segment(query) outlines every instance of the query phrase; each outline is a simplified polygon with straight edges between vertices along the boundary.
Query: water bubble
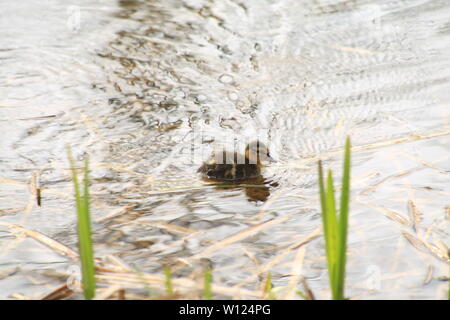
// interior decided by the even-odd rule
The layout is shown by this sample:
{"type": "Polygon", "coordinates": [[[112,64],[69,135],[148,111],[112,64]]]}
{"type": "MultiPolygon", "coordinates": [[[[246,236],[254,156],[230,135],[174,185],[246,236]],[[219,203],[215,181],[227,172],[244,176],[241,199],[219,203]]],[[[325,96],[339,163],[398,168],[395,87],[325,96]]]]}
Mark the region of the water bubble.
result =
{"type": "Polygon", "coordinates": [[[200,94],[196,97],[196,101],[198,102],[202,102],[206,100],[207,98],[205,95],[201,94],[200,94]]]}
{"type": "Polygon", "coordinates": [[[202,143],[211,143],[215,141],[215,137],[213,136],[208,136],[210,135],[202,137],[202,143]]]}
{"type": "Polygon", "coordinates": [[[186,98],[186,93],[183,91],[179,91],[175,93],[175,97],[179,99],[183,99],[186,98]]]}
{"type": "Polygon", "coordinates": [[[231,84],[234,80],[232,76],[227,74],[224,74],[219,77],[219,82],[223,83],[224,84],[231,84]]]}
{"type": "Polygon", "coordinates": [[[68,288],[75,291],[76,290],[79,288],[79,285],[78,285],[81,281],[81,271],[79,266],[75,265],[70,265],[67,271],[67,272],[69,275],[69,276],[66,281],[66,284],[68,288]]]}
{"type": "Polygon", "coordinates": [[[231,92],[228,94],[228,98],[232,101],[237,101],[239,99],[239,95],[235,92],[231,92]]]}

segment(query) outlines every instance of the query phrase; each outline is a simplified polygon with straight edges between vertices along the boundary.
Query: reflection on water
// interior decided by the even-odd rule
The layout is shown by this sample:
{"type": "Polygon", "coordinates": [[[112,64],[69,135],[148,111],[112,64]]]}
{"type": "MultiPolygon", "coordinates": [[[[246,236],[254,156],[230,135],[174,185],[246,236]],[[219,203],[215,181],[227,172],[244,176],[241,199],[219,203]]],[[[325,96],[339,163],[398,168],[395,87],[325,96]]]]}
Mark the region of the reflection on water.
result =
{"type": "MultiPolygon", "coordinates": [[[[116,254],[140,271],[160,273],[162,264],[188,262],[179,272],[188,275],[209,245],[231,238],[239,232],[274,219],[270,227],[208,254],[217,281],[242,288],[259,287],[266,271],[271,271],[274,286],[285,288],[296,273],[297,241],[320,227],[316,166],[318,158],[339,173],[344,138],[350,134],[353,143],[352,192],[349,244],[347,295],[356,298],[440,298],[443,286],[436,279],[449,271],[444,256],[439,254],[448,243],[449,156],[450,46],[450,4],[438,0],[340,1],[283,0],[279,1],[118,1],[117,6],[87,0],[70,3],[29,1],[25,4],[5,3],[0,14],[0,26],[7,36],[0,38],[0,135],[0,177],[0,222],[24,225],[75,249],[77,244],[70,179],[65,154],[66,143],[71,145],[78,160],[88,153],[92,161],[92,195],[96,255],[116,254]],[[266,141],[277,162],[267,167],[262,180],[211,187],[194,172],[215,145],[239,145],[256,138],[266,141]],[[35,206],[29,191],[33,174],[42,186],[42,207],[35,206]],[[413,201],[423,217],[418,226],[410,224],[408,201],[413,201]]],[[[15,235],[6,227],[0,226],[0,279],[3,298],[17,291],[36,298],[44,289],[28,280],[30,274],[47,284],[58,285],[74,264],[30,238],[15,235]]],[[[307,243],[302,272],[317,297],[329,297],[322,239],[307,243]]]]}
{"type": "Polygon", "coordinates": [[[265,202],[269,198],[270,194],[270,188],[276,187],[279,185],[275,182],[267,181],[263,176],[259,176],[259,177],[248,179],[233,183],[234,182],[224,182],[219,180],[211,179],[207,179],[205,178],[202,180],[208,183],[214,182],[214,185],[218,190],[223,189],[228,189],[232,188],[244,191],[249,201],[259,202],[265,202]]]}

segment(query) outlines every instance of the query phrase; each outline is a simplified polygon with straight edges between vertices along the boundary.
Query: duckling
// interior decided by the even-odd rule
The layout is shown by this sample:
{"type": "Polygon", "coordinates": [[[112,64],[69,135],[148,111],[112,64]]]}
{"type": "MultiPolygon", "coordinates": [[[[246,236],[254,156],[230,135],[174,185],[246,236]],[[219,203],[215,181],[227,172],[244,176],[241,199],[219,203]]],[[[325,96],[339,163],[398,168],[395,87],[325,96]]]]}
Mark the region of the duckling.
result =
{"type": "Polygon", "coordinates": [[[262,161],[274,161],[270,155],[267,146],[258,140],[250,143],[246,146],[244,155],[223,150],[217,153],[214,153],[212,159],[204,163],[197,171],[202,174],[203,178],[227,181],[238,181],[255,178],[261,176],[262,161]]]}

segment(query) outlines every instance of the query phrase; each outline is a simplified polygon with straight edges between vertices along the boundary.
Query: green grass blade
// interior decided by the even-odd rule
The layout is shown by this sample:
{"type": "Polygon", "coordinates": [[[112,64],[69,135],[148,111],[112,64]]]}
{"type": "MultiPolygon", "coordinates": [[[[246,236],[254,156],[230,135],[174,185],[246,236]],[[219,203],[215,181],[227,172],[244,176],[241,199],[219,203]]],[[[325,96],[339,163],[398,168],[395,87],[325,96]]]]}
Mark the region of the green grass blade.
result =
{"type": "MultiPolygon", "coordinates": [[[[323,172],[322,162],[319,159],[318,165],[319,181],[319,185],[320,197],[322,213],[324,214],[326,211],[326,200],[324,183],[323,172]]],[[[324,220],[324,224],[328,223],[326,222],[328,221],[324,220]]],[[[326,219],[326,216],[322,215],[324,216],[322,217],[326,219]]]]}
{"type": "Polygon", "coordinates": [[[321,205],[327,260],[330,285],[333,299],[337,300],[344,299],[345,270],[346,266],[347,235],[348,231],[348,221],[350,194],[350,138],[346,139],[345,152],[343,170],[342,190],[340,202],[339,214],[336,209],[333,175],[331,170],[328,171],[327,180],[325,184],[323,173],[322,163],[319,161],[318,167],[319,171],[319,189],[321,205]]]}
{"type": "Polygon", "coordinates": [[[309,300],[309,297],[300,290],[297,290],[295,291],[298,296],[299,296],[304,300],[309,300]]]}
{"type": "Polygon", "coordinates": [[[76,205],[77,209],[81,206],[84,205],[80,202],[81,198],[80,191],[79,187],[78,178],[76,171],[75,166],[72,155],[71,149],[69,148],[68,147],[67,152],[72,174],[72,180],[74,185],[74,189],[76,205]]]}
{"type": "Polygon", "coordinates": [[[266,296],[268,300],[275,300],[276,298],[274,291],[273,293],[272,283],[271,274],[272,273],[268,272],[266,280],[264,287],[263,295],[265,298],[266,296]]]}
{"type": "Polygon", "coordinates": [[[336,271],[336,231],[337,231],[334,195],[333,182],[331,172],[328,173],[327,184],[327,189],[324,185],[323,169],[321,161],[319,161],[319,182],[320,196],[322,211],[322,215],[324,234],[326,251],[328,270],[330,286],[332,290],[333,299],[336,295],[335,275],[336,271]]]}
{"type": "Polygon", "coordinates": [[[206,300],[212,300],[213,296],[212,291],[212,282],[213,278],[212,274],[212,270],[208,268],[205,272],[204,277],[204,286],[203,299],[206,300]]]}
{"type": "Polygon", "coordinates": [[[264,288],[264,292],[263,290],[264,296],[268,296],[270,292],[272,289],[271,273],[269,272],[268,272],[265,283],[264,288]]]}
{"type": "Polygon", "coordinates": [[[90,217],[90,208],[89,204],[90,200],[89,193],[89,179],[88,175],[89,169],[89,164],[87,159],[85,159],[83,189],[83,195],[81,195],[80,186],[71,151],[69,147],[68,152],[68,156],[71,168],[74,187],[78,224],[79,251],[81,263],[84,298],[90,300],[95,296],[96,285],[95,280],[95,273],[94,256],[92,247],[92,243],[90,217]]]}
{"type": "Polygon", "coordinates": [[[338,259],[339,263],[338,272],[338,299],[344,299],[345,270],[346,266],[347,235],[348,233],[348,220],[350,192],[350,165],[351,167],[350,156],[351,143],[349,137],[347,137],[345,146],[345,150],[343,170],[342,186],[340,207],[339,224],[339,255],[338,259]]]}
{"type": "Polygon", "coordinates": [[[173,296],[173,292],[172,275],[171,270],[168,266],[164,266],[163,271],[164,269],[165,281],[166,294],[171,296],[172,294],[173,296]]]}
{"type": "MultiPolygon", "coordinates": [[[[329,263],[332,261],[330,244],[331,246],[329,227],[329,222],[327,213],[326,192],[324,184],[323,169],[321,160],[318,163],[319,179],[319,183],[320,197],[322,213],[323,226],[323,230],[325,241],[327,260],[329,263]]],[[[331,264],[328,265],[329,270],[331,270],[331,264]]],[[[330,279],[330,285],[331,283],[331,277],[330,279]]]]}
{"type": "Polygon", "coordinates": [[[326,203],[327,209],[326,214],[328,222],[327,239],[329,243],[328,247],[330,252],[329,255],[330,258],[328,262],[329,268],[329,276],[333,294],[333,298],[336,299],[337,295],[337,290],[338,258],[338,242],[339,238],[338,231],[338,223],[336,211],[335,200],[335,196],[333,182],[333,176],[331,170],[329,170],[327,179],[326,198],[326,203]]]}

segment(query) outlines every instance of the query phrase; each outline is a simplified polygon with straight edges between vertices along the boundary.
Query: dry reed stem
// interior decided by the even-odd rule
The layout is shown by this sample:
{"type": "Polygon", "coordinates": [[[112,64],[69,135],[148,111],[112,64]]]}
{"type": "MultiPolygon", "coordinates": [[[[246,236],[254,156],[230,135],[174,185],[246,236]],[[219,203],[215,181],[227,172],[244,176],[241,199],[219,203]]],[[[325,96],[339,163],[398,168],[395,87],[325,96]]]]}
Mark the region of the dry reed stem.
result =
{"type": "Polygon", "coordinates": [[[217,242],[200,252],[194,255],[191,259],[198,259],[209,255],[227,246],[251,236],[252,236],[263,230],[272,226],[283,222],[291,218],[291,216],[282,216],[275,219],[272,219],[256,225],[252,226],[233,235],[217,242]]]}
{"type": "Polygon", "coordinates": [[[379,206],[377,206],[371,203],[360,200],[357,200],[358,203],[376,210],[382,213],[388,218],[401,224],[408,227],[412,226],[412,224],[410,220],[406,218],[402,215],[393,210],[389,209],[379,206]]]}
{"type": "Polygon", "coordinates": [[[9,209],[0,209],[0,214],[6,214],[15,213],[23,211],[23,208],[11,208],[9,209]]]}
{"type": "Polygon", "coordinates": [[[410,244],[418,250],[423,252],[425,253],[429,253],[428,247],[427,246],[424,241],[405,231],[401,231],[402,234],[410,244]]]}
{"type": "Polygon", "coordinates": [[[123,287],[119,285],[112,285],[105,289],[103,289],[97,290],[95,297],[94,296],[93,300],[105,300],[111,297],[115,294],[117,293],[119,294],[123,289],[123,287]]]}
{"type": "Polygon", "coordinates": [[[4,223],[0,222],[0,225],[7,227],[11,229],[19,231],[49,247],[51,249],[59,253],[68,257],[74,261],[78,261],[78,254],[69,248],[62,244],[36,231],[30,230],[18,225],[8,224],[10,223],[4,223]]]}
{"type": "Polygon", "coordinates": [[[67,283],[65,283],[59,286],[49,293],[43,296],[40,300],[60,300],[66,298],[74,293],[74,291],[72,289],[68,288],[67,283]]]}
{"type": "Polygon", "coordinates": [[[241,287],[255,280],[260,276],[268,272],[276,265],[284,259],[291,251],[301,247],[316,238],[321,234],[321,227],[319,227],[311,233],[305,237],[302,236],[300,240],[295,242],[290,246],[284,249],[278,254],[263,265],[259,266],[253,274],[236,285],[235,287],[241,287]]]}
{"type": "Polygon", "coordinates": [[[3,178],[0,177],[0,183],[11,184],[25,186],[26,186],[29,184],[15,180],[3,178]]]}
{"type": "Polygon", "coordinates": [[[105,216],[103,216],[94,220],[97,223],[103,222],[111,219],[128,213],[129,211],[130,210],[136,206],[133,205],[127,205],[127,206],[119,208],[115,210],[114,210],[109,214],[105,216]]]}
{"type": "Polygon", "coordinates": [[[184,227],[174,225],[166,223],[151,222],[139,221],[129,221],[128,224],[135,224],[144,225],[166,230],[178,232],[180,233],[191,234],[198,232],[200,230],[194,229],[192,229],[184,227]]]}
{"type": "MultiPolygon", "coordinates": [[[[351,153],[353,154],[360,151],[382,148],[394,145],[428,139],[450,135],[450,131],[440,131],[427,134],[423,134],[411,135],[405,137],[393,139],[386,140],[365,145],[355,146],[351,148],[351,153]]],[[[314,156],[297,161],[291,162],[294,167],[299,165],[306,164],[314,163],[321,159],[328,159],[343,153],[343,147],[337,150],[332,150],[319,156],[314,156]]],[[[288,163],[286,166],[290,166],[288,163]]]]}
{"type": "Polygon", "coordinates": [[[448,176],[449,172],[434,165],[434,163],[442,162],[450,158],[450,154],[447,155],[441,158],[437,159],[432,162],[429,162],[422,159],[416,156],[412,155],[408,153],[399,151],[399,155],[400,154],[404,157],[417,162],[424,166],[437,171],[441,174],[446,174],[448,176]]]}
{"type": "Polygon", "coordinates": [[[382,179],[378,182],[370,186],[364,190],[360,192],[360,194],[364,195],[368,195],[371,191],[372,192],[379,187],[379,186],[387,181],[400,177],[407,175],[418,170],[423,169],[423,167],[422,166],[418,166],[413,168],[401,171],[402,172],[395,173],[386,177],[382,179]]]}
{"type": "Polygon", "coordinates": [[[412,200],[408,200],[407,204],[407,208],[408,212],[410,215],[411,219],[411,223],[414,231],[417,233],[417,228],[420,223],[421,223],[422,219],[422,215],[417,208],[417,207],[413,201],[412,200]]]}
{"type": "Polygon", "coordinates": [[[433,277],[434,269],[435,268],[431,265],[429,265],[427,269],[427,272],[423,282],[423,285],[426,285],[430,283],[433,277]]]}
{"type": "Polygon", "coordinates": [[[128,272],[132,271],[132,269],[129,265],[119,258],[113,255],[107,255],[104,259],[105,262],[108,261],[114,265],[119,270],[121,270],[117,272],[128,272]]]}
{"type": "Polygon", "coordinates": [[[32,298],[19,293],[14,293],[9,296],[18,300],[36,300],[32,298]]]}
{"type": "Polygon", "coordinates": [[[30,182],[30,190],[31,194],[35,196],[37,205],[40,206],[41,204],[41,195],[40,176],[40,172],[39,170],[35,170],[32,172],[32,176],[30,182]]]}
{"type": "Polygon", "coordinates": [[[430,253],[439,259],[445,262],[450,262],[450,257],[449,259],[448,251],[446,251],[441,248],[440,247],[425,241],[419,238],[414,236],[408,232],[402,231],[402,235],[407,239],[410,244],[414,246],[417,250],[430,254],[430,253]]]}
{"type": "Polygon", "coordinates": [[[328,47],[342,51],[360,54],[365,55],[374,55],[378,53],[378,52],[361,48],[348,47],[339,45],[333,45],[328,47]]]}
{"type": "MultiPolygon", "coordinates": [[[[146,194],[151,196],[162,195],[173,193],[184,192],[202,190],[212,189],[218,186],[210,184],[212,185],[206,184],[208,185],[188,186],[182,186],[167,188],[158,189],[158,191],[150,192],[146,192],[146,194]]],[[[240,187],[244,187],[242,186],[236,186],[236,188],[240,187]]]]}
{"type": "MultiPolygon", "coordinates": [[[[95,277],[99,282],[121,286],[125,288],[142,288],[146,286],[156,289],[165,290],[165,277],[146,274],[127,273],[125,274],[100,274],[95,277]]],[[[215,294],[221,294],[227,296],[232,296],[237,294],[252,297],[260,297],[260,292],[244,289],[240,289],[212,284],[212,289],[215,294]]],[[[172,282],[177,291],[181,293],[184,290],[190,291],[196,288],[201,289],[203,284],[197,281],[184,278],[173,278],[172,282]]]]}
{"type": "Polygon", "coordinates": [[[90,164],[93,167],[101,167],[116,170],[114,171],[120,172],[134,174],[132,175],[143,177],[147,177],[148,175],[136,172],[136,171],[126,168],[122,167],[120,164],[116,163],[103,163],[98,162],[90,164]]]}
{"type": "Polygon", "coordinates": [[[303,266],[306,249],[304,246],[303,246],[298,249],[295,257],[291,267],[291,277],[288,283],[286,293],[283,298],[285,300],[292,300],[294,297],[297,286],[298,283],[302,276],[301,275],[302,268],[303,266]]]}

